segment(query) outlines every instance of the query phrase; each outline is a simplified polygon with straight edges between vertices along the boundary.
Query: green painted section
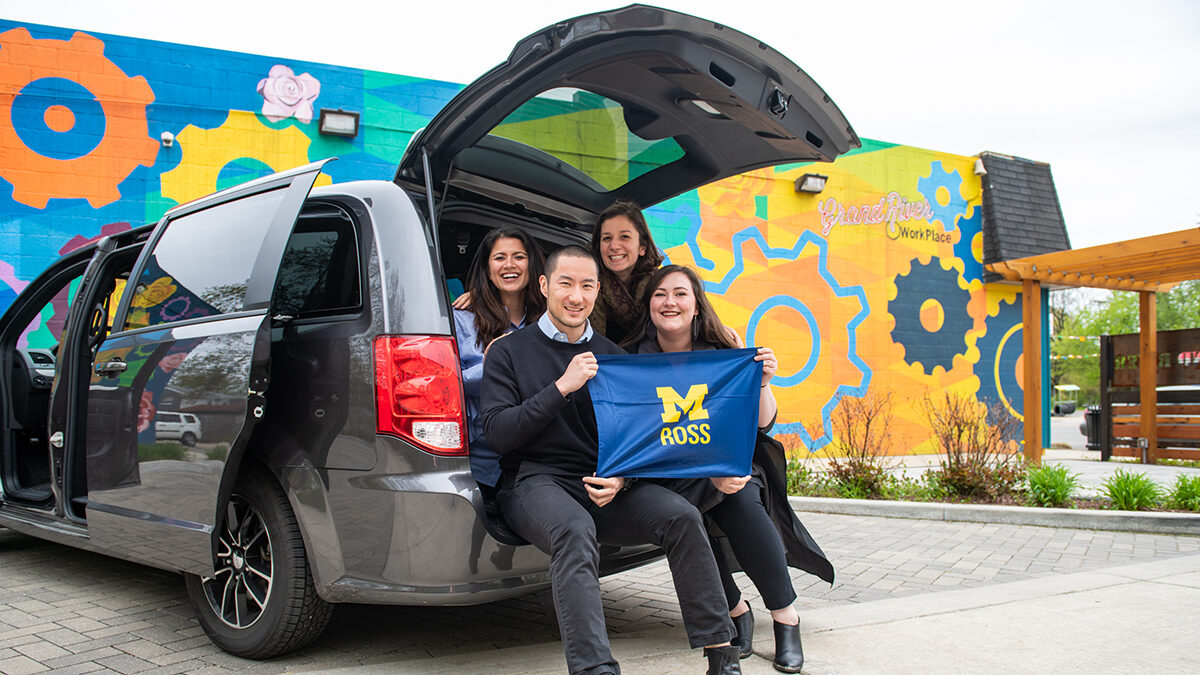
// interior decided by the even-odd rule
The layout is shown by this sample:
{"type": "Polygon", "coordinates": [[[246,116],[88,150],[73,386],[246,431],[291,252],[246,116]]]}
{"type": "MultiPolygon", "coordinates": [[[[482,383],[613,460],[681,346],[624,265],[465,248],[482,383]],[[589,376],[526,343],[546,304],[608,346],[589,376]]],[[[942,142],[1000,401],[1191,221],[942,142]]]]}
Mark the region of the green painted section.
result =
{"type": "Polygon", "coordinates": [[[644,214],[657,246],[664,250],[685,244],[694,223],[698,223],[699,217],[700,200],[697,191],[693,190],[667,200],[645,210],[644,214]]]}
{"type": "Polygon", "coordinates": [[[574,91],[570,98],[538,97],[526,102],[489,133],[493,135],[515,141],[549,154],[584,173],[605,189],[611,191],[640,176],[683,157],[682,148],[672,139],[645,140],[632,133],[625,123],[623,108],[611,99],[581,91],[574,91]]]}
{"type": "MultiPolygon", "coordinates": [[[[46,304],[39,313],[41,318],[39,327],[29,333],[27,337],[29,348],[40,349],[52,349],[58,347],[62,336],[53,334],[49,328],[49,324],[56,312],[53,302],[46,304]]],[[[68,284],[67,306],[73,301],[81,279],[77,277],[68,284]]],[[[60,307],[58,311],[62,311],[60,307]]]]}
{"type": "MultiPolygon", "coordinates": [[[[874,152],[900,146],[900,144],[895,143],[891,143],[869,139],[860,139],[862,143],[861,148],[853,149],[839,157],[847,157],[870,152],[874,152]]],[[[813,165],[823,165],[823,162],[800,162],[774,166],[774,173],[780,173],[797,169],[813,165]]]]}
{"type": "Polygon", "coordinates": [[[769,197],[766,195],[755,195],[755,216],[765,221],[768,219],[768,207],[769,197]]]}
{"type": "MultiPolygon", "coordinates": [[[[340,157],[360,151],[351,141],[340,137],[323,135],[319,134],[310,135],[311,141],[308,150],[309,161],[315,161],[330,157],[340,157]]],[[[367,127],[360,126],[360,132],[364,131],[367,127]]]]}

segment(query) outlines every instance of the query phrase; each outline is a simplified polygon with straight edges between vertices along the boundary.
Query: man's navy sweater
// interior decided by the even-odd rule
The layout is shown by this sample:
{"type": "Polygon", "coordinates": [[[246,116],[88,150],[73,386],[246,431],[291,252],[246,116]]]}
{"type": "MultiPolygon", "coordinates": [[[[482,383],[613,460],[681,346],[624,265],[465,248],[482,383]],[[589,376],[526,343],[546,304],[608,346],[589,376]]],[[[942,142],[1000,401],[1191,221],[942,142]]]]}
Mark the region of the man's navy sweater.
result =
{"type": "Polygon", "coordinates": [[[494,449],[501,454],[500,466],[506,475],[515,476],[524,464],[523,473],[550,473],[575,476],[592,476],[597,466],[598,438],[595,416],[587,385],[563,398],[555,384],[575,355],[589,351],[598,354],[623,354],[622,350],[609,340],[598,334],[582,345],[553,341],[534,323],[495,341],[488,350],[484,363],[481,397],[484,434],[494,449]]]}

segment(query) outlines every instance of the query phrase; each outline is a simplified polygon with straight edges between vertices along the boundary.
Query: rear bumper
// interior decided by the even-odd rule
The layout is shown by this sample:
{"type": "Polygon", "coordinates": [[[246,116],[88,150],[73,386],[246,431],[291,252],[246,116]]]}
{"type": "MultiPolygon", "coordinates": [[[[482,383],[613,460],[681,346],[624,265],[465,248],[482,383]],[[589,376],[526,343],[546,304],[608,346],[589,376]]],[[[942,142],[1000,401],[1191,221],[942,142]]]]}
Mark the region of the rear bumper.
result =
{"type": "MultiPolygon", "coordinates": [[[[549,557],[532,545],[513,546],[495,541],[484,528],[482,498],[465,460],[437,458],[438,470],[400,473],[328,470],[323,481],[318,471],[286,468],[283,479],[305,538],[318,594],[329,602],[413,605],[468,605],[485,603],[537,591],[549,586],[549,557]]],[[[601,574],[615,573],[654,561],[663,555],[656,546],[602,547],[601,574]]]]}

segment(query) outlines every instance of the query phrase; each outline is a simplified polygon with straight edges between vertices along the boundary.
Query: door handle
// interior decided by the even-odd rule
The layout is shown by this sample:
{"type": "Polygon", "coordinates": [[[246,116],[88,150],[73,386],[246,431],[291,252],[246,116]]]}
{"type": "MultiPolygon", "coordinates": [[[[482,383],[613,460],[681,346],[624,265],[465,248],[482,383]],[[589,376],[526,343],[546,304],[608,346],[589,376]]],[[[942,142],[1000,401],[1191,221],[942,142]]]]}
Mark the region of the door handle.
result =
{"type": "Polygon", "coordinates": [[[105,375],[112,376],[123,372],[129,367],[127,363],[119,359],[115,359],[107,362],[99,363],[95,364],[95,372],[99,375],[105,375]]]}

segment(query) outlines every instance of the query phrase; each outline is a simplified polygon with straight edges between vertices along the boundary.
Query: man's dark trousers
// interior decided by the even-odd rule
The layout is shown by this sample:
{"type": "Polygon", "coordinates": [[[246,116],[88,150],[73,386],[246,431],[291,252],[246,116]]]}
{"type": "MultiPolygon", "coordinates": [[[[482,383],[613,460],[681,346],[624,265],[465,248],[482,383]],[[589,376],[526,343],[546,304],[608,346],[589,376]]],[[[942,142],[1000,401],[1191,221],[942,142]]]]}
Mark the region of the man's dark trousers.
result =
{"type": "Polygon", "coordinates": [[[540,473],[517,477],[512,484],[504,484],[497,498],[507,521],[514,530],[551,557],[550,568],[554,601],[570,673],[620,672],[609,648],[598,580],[598,542],[618,545],[653,544],[663,547],[669,563],[690,644],[693,648],[730,641],[732,628],[717,567],[701,515],[688,501],[665,487],[648,482],[636,483],[629,489],[619,493],[604,508],[593,504],[580,477],[540,473]]]}

